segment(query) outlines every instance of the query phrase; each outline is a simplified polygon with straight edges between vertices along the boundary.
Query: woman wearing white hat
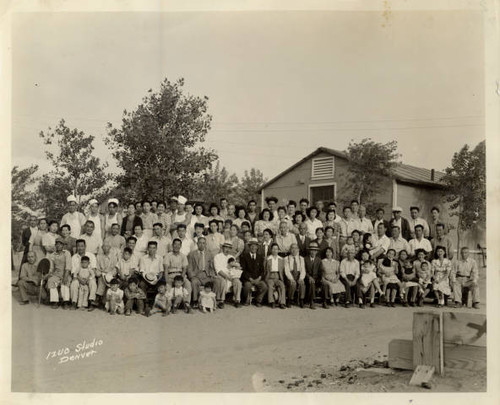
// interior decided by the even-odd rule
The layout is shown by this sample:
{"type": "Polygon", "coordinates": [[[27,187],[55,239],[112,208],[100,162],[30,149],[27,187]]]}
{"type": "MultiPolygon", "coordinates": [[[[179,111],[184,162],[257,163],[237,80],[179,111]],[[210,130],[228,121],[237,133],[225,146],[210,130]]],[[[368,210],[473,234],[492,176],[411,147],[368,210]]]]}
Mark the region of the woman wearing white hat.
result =
{"type": "Polygon", "coordinates": [[[61,226],[66,224],[70,225],[71,229],[71,236],[78,239],[82,232],[82,228],[86,221],[86,219],[83,213],[77,211],[77,201],[75,196],[71,195],[67,197],[68,207],[68,211],[62,218],[61,222],[61,226]]]}

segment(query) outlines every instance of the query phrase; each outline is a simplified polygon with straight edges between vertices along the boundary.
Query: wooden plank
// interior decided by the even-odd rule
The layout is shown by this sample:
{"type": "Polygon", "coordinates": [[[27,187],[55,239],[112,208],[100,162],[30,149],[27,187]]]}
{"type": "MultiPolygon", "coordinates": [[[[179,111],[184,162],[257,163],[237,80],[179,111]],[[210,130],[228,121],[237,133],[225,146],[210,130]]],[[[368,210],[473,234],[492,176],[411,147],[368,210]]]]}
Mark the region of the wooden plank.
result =
{"type": "Polygon", "coordinates": [[[394,339],[389,342],[388,363],[389,367],[396,369],[413,370],[413,340],[394,339]]]}
{"type": "Polygon", "coordinates": [[[410,381],[409,385],[419,386],[423,383],[428,383],[431,379],[434,374],[435,370],[434,366],[418,365],[415,370],[410,381]]]}
{"type": "Polygon", "coordinates": [[[441,313],[431,312],[416,312],[413,317],[413,366],[423,365],[434,366],[436,371],[442,375],[444,370],[443,364],[442,331],[442,320],[441,313]]]}
{"type": "MultiPolygon", "coordinates": [[[[465,345],[444,344],[443,355],[445,368],[456,368],[474,371],[486,371],[486,347],[471,346],[465,345]]],[[[389,344],[389,350],[388,359],[389,367],[396,369],[413,370],[413,340],[394,339],[389,344]]]]}
{"type": "Polygon", "coordinates": [[[484,314],[469,313],[463,312],[443,312],[443,339],[445,343],[451,343],[461,345],[466,345],[486,347],[486,315],[484,314]]]}
{"type": "Polygon", "coordinates": [[[467,302],[466,304],[467,308],[471,308],[472,306],[472,292],[473,291],[469,290],[467,292],[467,302]]]}

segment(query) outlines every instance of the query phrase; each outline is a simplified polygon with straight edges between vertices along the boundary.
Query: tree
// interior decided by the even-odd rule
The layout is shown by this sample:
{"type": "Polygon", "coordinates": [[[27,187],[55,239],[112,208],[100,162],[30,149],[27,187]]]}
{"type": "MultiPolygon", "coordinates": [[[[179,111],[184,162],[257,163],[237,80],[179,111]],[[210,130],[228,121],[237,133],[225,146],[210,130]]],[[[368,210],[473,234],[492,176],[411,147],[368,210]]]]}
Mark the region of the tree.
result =
{"type": "Polygon", "coordinates": [[[106,173],[107,163],[101,164],[100,159],[93,155],[94,149],[93,143],[94,137],[76,129],[71,129],[67,127],[65,122],[62,118],[55,129],[49,128],[47,132],[40,132],[40,136],[43,140],[44,144],[50,148],[55,145],[55,152],[48,149],[45,152],[47,158],[53,166],[53,170],[42,176],[38,190],[39,197],[48,217],[59,219],[63,215],[68,195],[73,194],[81,205],[89,197],[98,198],[107,191],[113,176],[106,173]]]}
{"type": "Polygon", "coordinates": [[[248,201],[253,199],[259,201],[260,195],[259,197],[258,191],[266,182],[267,180],[259,169],[253,168],[249,171],[245,170],[244,175],[241,179],[237,190],[237,194],[235,199],[238,204],[242,205],[246,205],[248,201]]]}
{"type": "Polygon", "coordinates": [[[401,156],[397,152],[397,141],[392,141],[385,144],[375,142],[368,138],[358,143],[350,142],[346,152],[349,164],[348,167],[348,179],[347,186],[352,192],[356,199],[361,203],[367,201],[380,190],[384,180],[393,176],[393,171],[398,163],[397,159],[401,156]]]}
{"type": "Polygon", "coordinates": [[[165,200],[173,194],[182,194],[188,197],[196,191],[195,187],[203,172],[210,168],[217,157],[214,151],[198,146],[203,141],[210,127],[212,117],[208,114],[207,97],[202,98],[183,94],[184,79],[180,79],[173,83],[166,79],[161,84],[161,89],[157,93],[149,89],[150,94],[143,98],[142,103],[132,112],[124,111],[121,128],[114,128],[109,122],[106,142],[111,148],[119,166],[124,171],[117,178],[120,187],[129,190],[128,196],[132,199],[153,198],[165,200]]]}
{"type": "Polygon", "coordinates": [[[14,166],[11,170],[11,232],[13,244],[19,242],[23,223],[29,215],[36,213],[37,205],[36,193],[31,189],[35,186],[36,179],[35,175],[38,170],[38,165],[32,165],[21,170],[18,166],[14,166]]]}
{"type": "Polygon", "coordinates": [[[485,141],[482,141],[471,151],[468,145],[464,145],[460,151],[455,153],[452,159],[451,166],[445,169],[445,175],[441,180],[446,186],[446,199],[450,204],[450,216],[458,216],[457,232],[458,244],[457,249],[460,250],[460,246],[461,232],[472,228],[479,223],[484,224],[486,219],[486,190],[485,141]]]}
{"type": "Polygon", "coordinates": [[[203,177],[197,188],[199,192],[195,197],[205,202],[214,202],[218,204],[221,198],[225,197],[232,201],[233,201],[233,197],[237,192],[239,181],[236,174],[230,174],[225,167],[220,168],[220,163],[218,160],[216,164],[203,174],[203,177]]]}

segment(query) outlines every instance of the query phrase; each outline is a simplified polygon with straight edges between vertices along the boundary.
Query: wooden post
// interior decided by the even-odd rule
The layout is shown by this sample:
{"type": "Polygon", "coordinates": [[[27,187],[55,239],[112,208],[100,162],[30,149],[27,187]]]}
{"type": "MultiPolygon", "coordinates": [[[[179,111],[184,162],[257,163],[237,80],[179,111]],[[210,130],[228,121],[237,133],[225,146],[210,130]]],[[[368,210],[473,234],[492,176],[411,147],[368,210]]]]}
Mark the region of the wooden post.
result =
{"type": "Polygon", "coordinates": [[[444,372],[443,343],[443,335],[442,314],[431,312],[416,312],[413,318],[413,365],[414,369],[419,365],[434,366],[437,373],[443,376],[444,372]]]}

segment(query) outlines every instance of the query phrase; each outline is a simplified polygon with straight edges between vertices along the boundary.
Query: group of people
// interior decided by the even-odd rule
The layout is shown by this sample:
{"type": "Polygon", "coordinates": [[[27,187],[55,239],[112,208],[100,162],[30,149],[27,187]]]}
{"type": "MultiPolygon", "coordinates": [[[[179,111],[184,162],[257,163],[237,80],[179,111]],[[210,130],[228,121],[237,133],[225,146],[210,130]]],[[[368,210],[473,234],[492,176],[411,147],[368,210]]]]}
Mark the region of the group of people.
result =
{"type": "Polygon", "coordinates": [[[404,306],[422,306],[428,295],[441,308],[451,296],[455,307],[461,306],[464,289],[471,291],[474,308],[479,308],[478,266],[465,246],[455,255],[451,239],[447,235],[449,226],[441,220],[439,207],[432,207],[429,222],[422,217],[418,206],[409,207],[410,218],[402,217],[402,207],[393,207],[391,219],[386,218],[384,208],[377,209],[374,219],[367,218],[365,207],[354,200],[342,208],[342,216],[338,215],[336,203],[317,201],[312,206],[306,198],[281,205],[276,197],[268,197],[264,208],[259,211],[253,199],[244,206],[236,206],[224,198],[210,205],[206,215],[204,203],[191,204],[184,196],[172,197],[168,205],[161,201],[145,201],[129,204],[120,211],[119,201],[114,198],[108,199],[106,212],[102,215],[99,202],[93,199],[88,202],[86,215],[78,210],[76,198],[69,195],[67,213],[58,221],[32,216],[21,237],[25,249],[17,285],[21,296],[21,304],[29,304],[29,294],[39,295],[54,308],[94,310],[101,307],[111,314],[131,315],[134,310],[147,316],[157,313],[165,315],[182,310],[191,314],[194,308],[206,313],[222,309],[231,292],[233,306],[250,305],[287,309],[293,305],[315,309],[319,300],[325,309],[335,305],[373,307],[378,293],[378,303],[393,307],[398,301],[404,306]],[[43,258],[49,262],[49,274],[41,274],[38,265],[43,258]]]}

